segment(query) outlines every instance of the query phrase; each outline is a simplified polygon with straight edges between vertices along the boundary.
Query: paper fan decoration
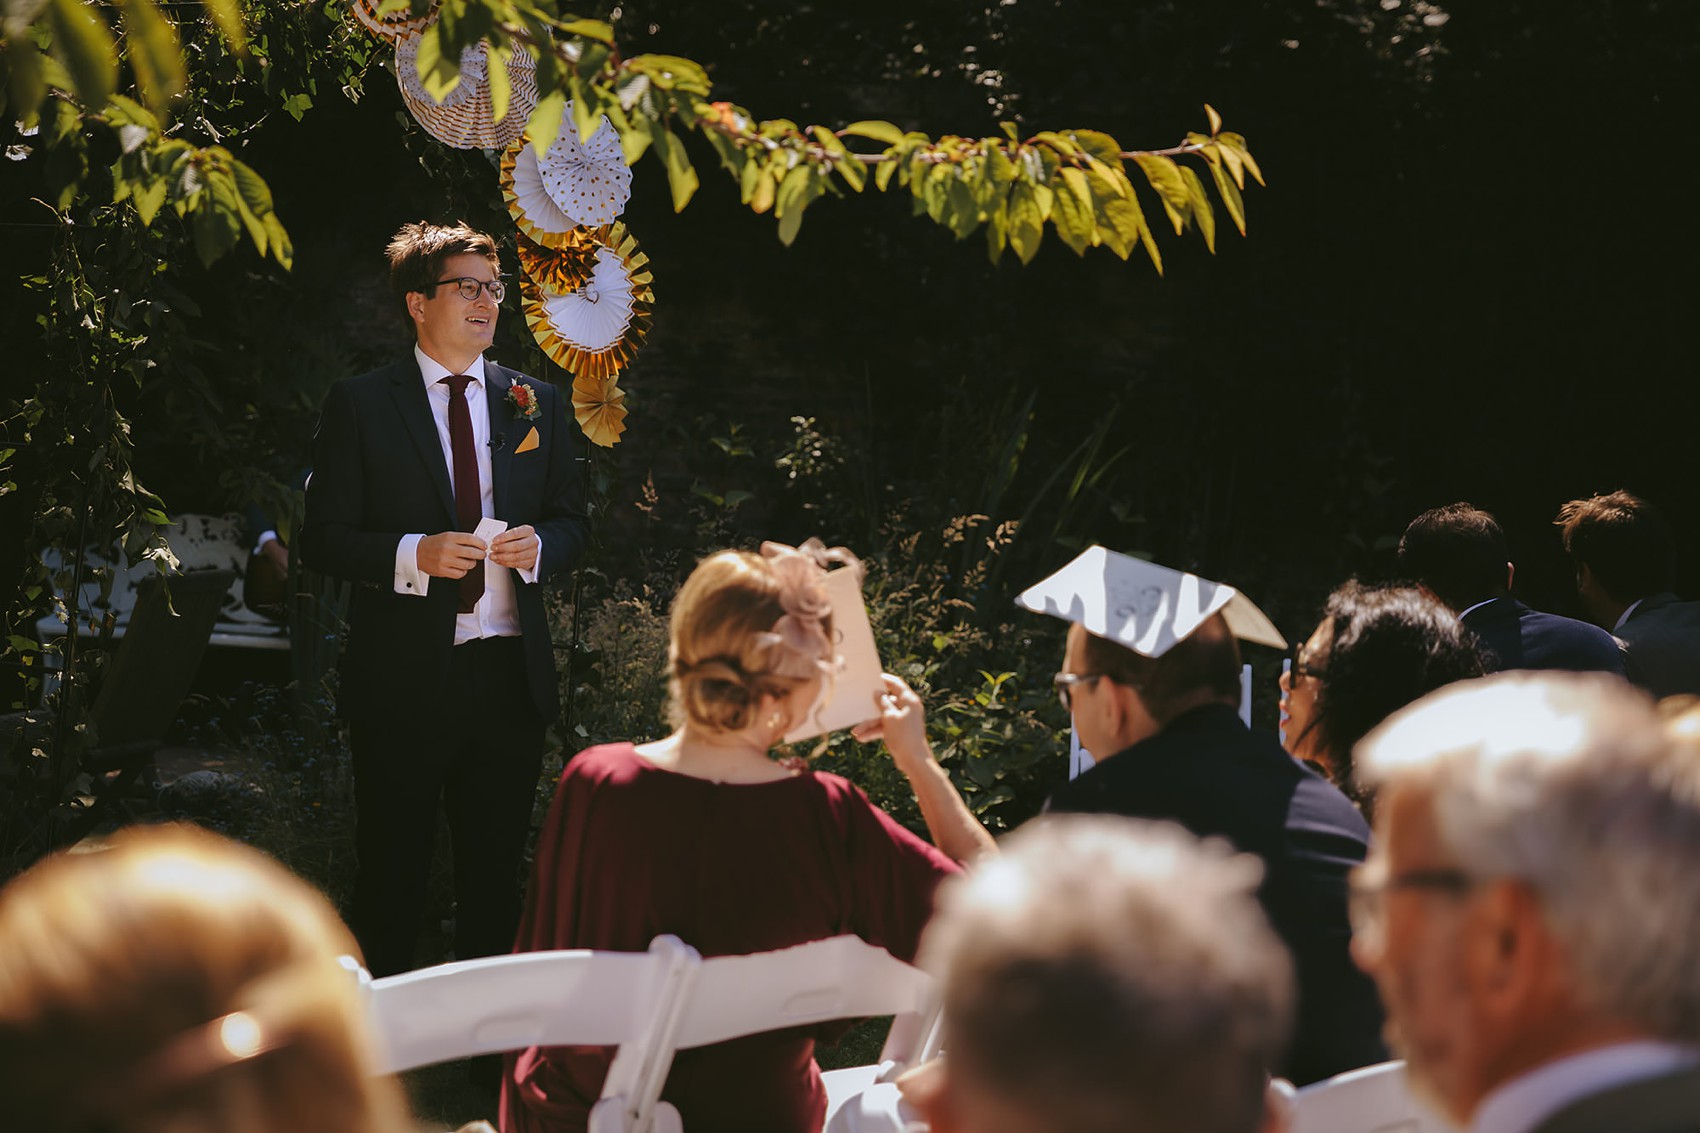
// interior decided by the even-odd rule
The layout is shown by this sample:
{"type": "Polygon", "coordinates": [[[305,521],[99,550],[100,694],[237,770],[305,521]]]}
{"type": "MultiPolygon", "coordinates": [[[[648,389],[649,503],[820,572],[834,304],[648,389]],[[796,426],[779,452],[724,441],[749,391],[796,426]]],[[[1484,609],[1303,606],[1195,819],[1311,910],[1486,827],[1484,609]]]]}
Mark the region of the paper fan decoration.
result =
{"type": "Polygon", "coordinates": [[[611,375],[579,377],[573,383],[573,402],[575,417],[587,439],[593,443],[605,447],[615,445],[624,431],[627,412],[624,403],[626,393],[618,388],[616,378],[611,375]]]}
{"type": "Polygon", "coordinates": [[[539,96],[535,74],[535,61],[525,50],[514,50],[507,63],[510,93],[506,117],[494,122],[488,79],[487,44],[482,41],[461,53],[459,82],[439,103],[430,96],[418,71],[417,56],[421,33],[412,31],[396,39],[395,70],[402,97],[411,113],[425,130],[440,141],[455,148],[501,149],[511,144],[522,132],[539,96]]]}
{"type": "Polygon", "coordinates": [[[528,277],[523,282],[525,315],[536,341],[555,362],[579,378],[612,377],[629,364],[648,331],[653,303],[652,276],[647,269],[647,259],[623,225],[613,224],[598,234],[604,245],[595,251],[595,266],[581,287],[570,293],[554,293],[528,277]]]}
{"type": "MultiPolygon", "coordinates": [[[[560,247],[583,236],[584,229],[562,211],[545,190],[536,153],[528,137],[522,135],[503,154],[500,166],[500,185],[509,214],[522,234],[545,247],[560,247]]],[[[563,129],[570,128],[570,116],[563,119],[563,129]]]]}
{"type": "Polygon", "coordinates": [[[558,238],[561,243],[551,246],[537,243],[521,232],[517,240],[518,261],[525,275],[545,291],[560,295],[577,291],[592,275],[598,263],[597,254],[604,246],[601,240],[603,230],[576,228],[558,238]]]}
{"type": "MultiPolygon", "coordinates": [[[[606,115],[587,143],[581,142],[573,117],[572,102],[567,102],[557,137],[540,157],[531,151],[544,193],[564,216],[576,224],[593,227],[610,223],[619,217],[630,195],[631,169],[625,162],[619,136],[606,115]]],[[[523,161],[515,161],[516,190],[523,178],[529,188],[529,173],[523,172],[523,161]]]]}
{"type": "Polygon", "coordinates": [[[414,16],[409,8],[405,7],[380,17],[378,11],[385,0],[353,0],[351,11],[356,21],[380,38],[391,40],[410,34],[416,34],[424,29],[434,17],[434,11],[423,16],[414,16]]]}

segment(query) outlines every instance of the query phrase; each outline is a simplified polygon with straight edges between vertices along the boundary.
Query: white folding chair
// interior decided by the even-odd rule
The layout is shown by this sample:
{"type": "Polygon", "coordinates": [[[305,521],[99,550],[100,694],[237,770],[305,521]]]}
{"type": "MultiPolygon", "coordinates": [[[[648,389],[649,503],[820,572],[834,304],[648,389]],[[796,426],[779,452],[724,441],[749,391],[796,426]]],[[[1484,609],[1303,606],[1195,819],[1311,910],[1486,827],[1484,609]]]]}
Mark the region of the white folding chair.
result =
{"type": "Polygon", "coordinates": [[[1454,1128],[1445,1118],[1411,1095],[1407,1087],[1404,1061],[1392,1061],[1352,1071],[1298,1089],[1293,1102],[1293,1118],[1289,1133],[1453,1133],[1454,1128]]]}
{"type": "Polygon", "coordinates": [[[702,962],[698,953],[671,935],[662,935],[643,954],[567,950],[526,953],[455,962],[375,980],[354,965],[365,991],[378,1072],[392,1073],[434,1063],[533,1046],[615,1046],[619,1048],[589,1122],[590,1133],[678,1133],[679,1119],[672,1106],[659,1102],[660,1084],[648,1092],[650,1064],[673,1055],[673,1032],[688,1001],[690,983],[702,962]]]}
{"type": "MultiPolygon", "coordinates": [[[[748,955],[704,959],[692,978],[686,1005],[672,1033],[671,1046],[649,1062],[637,1096],[645,1100],[658,1098],[671,1066],[673,1052],[772,1030],[864,1016],[896,1015],[913,1045],[924,1039],[927,1031],[924,1021],[932,1006],[933,980],[927,974],[850,934],[785,949],[748,955]]],[[[886,1055],[897,1051],[889,1037],[880,1064],[824,1074],[830,1105],[840,1105],[883,1075],[893,1075],[903,1066],[886,1055]]]]}

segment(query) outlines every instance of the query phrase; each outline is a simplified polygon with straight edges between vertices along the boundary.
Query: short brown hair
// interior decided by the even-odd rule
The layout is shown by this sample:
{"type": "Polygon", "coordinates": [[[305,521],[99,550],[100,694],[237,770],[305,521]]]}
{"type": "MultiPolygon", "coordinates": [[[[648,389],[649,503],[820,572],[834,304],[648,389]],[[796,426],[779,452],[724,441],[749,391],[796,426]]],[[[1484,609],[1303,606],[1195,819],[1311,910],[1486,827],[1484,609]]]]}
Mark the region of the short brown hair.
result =
{"type": "Polygon", "coordinates": [[[404,225],[395,233],[386,249],[392,289],[398,301],[405,306],[407,294],[428,289],[437,279],[447,259],[460,254],[475,254],[486,257],[499,269],[499,255],[494,239],[461,221],[446,226],[421,221],[404,225]]]}
{"type": "MultiPolygon", "coordinates": [[[[762,696],[785,698],[809,679],[775,671],[781,659],[772,643],[772,630],[786,612],[780,597],[780,584],[768,559],[748,552],[723,551],[708,557],[697,566],[676,596],[671,614],[670,661],[671,712],[676,726],[688,722],[712,731],[739,731],[753,723],[753,713],[762,696]]],[[[831,641],[831,614],[822,622],[827,638],[831,641]]]]}
{"type": "Polygon", "coordinates": [[[102,851],[60,855],[35,866],[0,892],[0,1092],[9,1124],[38,1133],[83,1133],[90,1128],[129,1128],[128,1122],[187,1113],[210,1115],[207,1128],[234,1128],[235,1114],[252,1114],[254,1133],[398,1133],[408,1127],[405,1105],[392,1078],[373,1077],[357,984],[338,959],[358,949],[324,897],[256,851],[195,828],[164,826],[120,831],[102,851]],[[232,1065],[157,1062],[196,1030],[236,1012],[245,1012],[281,1045],[232,1065]]]}
{"type": "Polygon", "coordinates": [[[941,977],[952,1089],[970,1090],[1025,1117],[1024,1128],[1082,1133],[1254,1133],[1261,1121],[1266,1077],[1282,1055],[1292,1026],[1293,974],[1290,959],[1255,897],[1262,864],[1217,840],[1202,842],[1176,825],[1104,815],[1042,816],[1000,842],[1001,854],[940,888],[937,911],[922,940],[923,965],[941,977]]]}
{"type": "Polygon", "coordinates": [[[1404,579],[1423,586],[1456,612],[1482,601],[1499,596],[1506,591],[1509,554],[1504,532],[1493,515],[1468,503],[1460,502],[1428,510],[1411,521],[1402,536],[1397,551],[1397,570],[1404,579]]]}
{"type": "Polygon", "coordinates": [[[1084,636],[1084,659],[1088,673],[1101,674],[1138,691],[1145,707],[1160,726],[1166,726],[1181,709],[1183,699],[1204,689],[1223,700],[1238,703],[1241,693],[1241,658],[1236,640],[1219,613],[1207,619],[1192,633],[1158,658],[1147,658],[1119,644],[1088,632],[1084,636]]]}
{"type": "Polygon", "coordinates": [[[1646,501],[1626,491],[1620,490],[1583,499],[1573,499],[1562,506],[1554,522],[1560,529],[1565,550],[1578,566],[1586,565],[1599,585],[1615,600],[1629,602],[1675,587],[1675,541],[1661,513],[1646,501]]]}

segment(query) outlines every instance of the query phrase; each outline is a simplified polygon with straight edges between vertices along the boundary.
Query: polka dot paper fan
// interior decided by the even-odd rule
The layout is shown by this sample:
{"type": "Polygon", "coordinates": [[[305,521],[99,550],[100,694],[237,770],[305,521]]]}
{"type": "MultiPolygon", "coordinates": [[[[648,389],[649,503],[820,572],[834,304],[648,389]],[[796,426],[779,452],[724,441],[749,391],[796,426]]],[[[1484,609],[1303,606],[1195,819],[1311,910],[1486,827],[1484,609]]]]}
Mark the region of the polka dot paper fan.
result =
{"type": "Polygon", "coordinates": [[[618,135],[606,115],[588,141],[581,143],[573,118],[572,103],[568,101],[556,139],[536,162],[544,191],[564,215],[580,226],[598,226],[612,222],[619,217],[630,195],[631,169],[626,164],[618,135]]]}

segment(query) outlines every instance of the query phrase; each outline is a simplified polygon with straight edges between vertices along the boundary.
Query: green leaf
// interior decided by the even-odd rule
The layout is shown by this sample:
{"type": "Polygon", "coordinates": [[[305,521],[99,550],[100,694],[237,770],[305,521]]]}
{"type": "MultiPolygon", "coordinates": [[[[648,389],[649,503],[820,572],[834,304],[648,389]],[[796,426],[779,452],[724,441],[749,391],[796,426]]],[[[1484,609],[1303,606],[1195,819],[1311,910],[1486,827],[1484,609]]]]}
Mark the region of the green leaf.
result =
{"type": "Polygon", "coordinates": [[[1166,157],[1139,153],[1134,159],[1150,184],[1173,210],[1185,210],[1189,204],[1187,189],[1175,162],[1166,157]]]}
{"type": "Polygon", "coordinates": [[[778,185],[774,209],[775,216],[782,219],[793,206],[803,195],[811,174],[808,165],[800,162],[789,170],[778,185]]]}
{"type": "Polygon", "coordinates": [[[1072,140],[1088,155],[1106,163],[1120,163],[1121,148],[1114,138],[1103,132],[1088,130],[1068,131],[1068,137],[1072,140]]]}
{"type": "Polygon", "coordinates": [[[1239,190],[1220,164],[1210,166],[1217,187],[1230,216],[1242,236],[1246,232],[1242,198],[1239,190]]]}
{"type": "Polygon", "coordinates": [[[1214,210],[1207,192],[1201,180],[1194,169],[1187,165],[1181,169],[1182,176],[1187,186],[1192,208],[1192,213],[1209,251],[1214,255],[1215,245],[1215,225],[1214,210]]]}
{"type": "MultiPolygon", "coordinates": [[[[634,165],[650,147],[653,141],[653,121],[644,114],[639,113],[626,118],[623,129],[619,129],[620,138],[624,160],[628,166],[634,165]]],[[[709,130],[711,141],[720,136],[709,130]]]]}
{"type": "Polygon", "coordinates": [[[1228,144],[1219,141],[1218,149],[1222,162],[1231,174],[1237,187],[1243,190],[1244,184],[1244,165],[1239,150],[1228,144]]]}
{"type": "Polygon", "coordinates": [[[990,177],[997,182],[1005,184],[1015,181],[1020,175],[1020,170],[1000,145],[989,143],[986,147],[985,159],[990,177]]]}
{"type": "Polygon", "coordinates": [[[117,60],[111,31],[93,6],[84,4],[77,0],[53,0],[51,15],[53,42],[72,79],[78,99],[86,106],[98,107],[104,105],[116,88],[117,60]]]}
{"type": "Polygon", "coordinates": [[[1063,156],[1072,157],[1082,154],[1082,148],[1068,138],[1054,131],[1043,131],[1034,136],[1033,141],[1037,143],[1046,143],[1055,151],[1063,156]]]}
{"type": "Polygon", "coordinates": [[[895,160],[888,160],[879,164],[875,170],[875,182],[878,189],[882,192],[886,190],[892,178],[898,171],[901,164],[895,160]]]}
{"type": "Polygon", "coordinates": [[[487,86],[491,105],[491,122],[500,122],[507,117],[511,95],[511,84],[506,63],[511,51],[506,48],[489,48],[486,52],[487,86]]]}
{"type": "Polygon", "coordinates": [[[1210,133],[1213,137],[1221,130],[1221,118],[1218,112],[1209,104],[1205,104],[1205,109],[1210,127],[1210,133]]]}
{"type": "Polygon", "coordinates": [[[554,90],[542,96],[528,120],[527,133],[536,154],[540,159],[557,138],[562,122],[566,100],[565,92],[554,90]]]}
{"type": "Polygon", "coordinates": [[[150,225],[164,203],[167,195],[167,184],[165,178],[156,176],[145,182],[132,186],[131,199],[144,226],[150,225]]]}
{"type": "Polygon", "coordinates": [[[610,23],[593,19],[579,19],[563,24],[560,29],[564,34],[588,38],[611,46],[614,42],[614,32],[610,23]]]}
{"type": "Polygon", "coordinates": [[[270,250],[274,258],[286,270],[291,270],[293,261],[293,251],[292,242],[275,211],[263,215],[262,220],[268,232],[270,250]]]}
{"type": "Polygon", "coordinates": [[[124,0],[124,36],[129,64],[136,73],[136,84],[141,90],[141,100],[156,112],[163,112],[173,99],[184,92],[184,50],[177,42],[177,28],[159,12],[151,0],[124,0]]]}
{"type": "Polygon", "coordinates": [[[232,51],[241,55],[246,50],[246,34],[238,0],[203,0],[204,6],[211,15],[225,41],[232,51]]]}
{"type": "Polygon", "coordinates": [[[1054,202],[1051,212],[1051,218],[1061,239],[1078,255],[1082,255],[1092,242],[1095,227],[1089,191],[1085,190],[1085,173],[1077,169],[1068,168],[1061,171],[1061,175],[1054,185],[1054,202]],[[1068,175],[1073,173],[1080,183],[1078,195],[1074,182],[1068,175]]]}
{"type": "Polygon", "coordinates": [[[653,135],[653,144],[666,169],[675,212],[683,211],[699,186],[699,180],[680,139],[664,127],[653,135]]]}
{"type": "Polygon", "coordinates": [[[949,179],[945,202],[943,221],[957,239],[963,239],[977,227],[980,221],[981,210],[979,202],[971,186],[958,175],[949,179]]]}
{"type": "Polygon", "coordinates": [[[459,55],[444,50],[442,42],[443,22],[431,23],[421,34],[416,50],[416,68],[428,96],[440,104],[458,85],[460,76],[459,55]]]}
{"type": "Polygon", "coordinates": [[[1088,184],[1092,195],[1098,239],[1124,261],[1140,239],[1140,215],[1136,205],[1130,205],[1127,199],[1131,195],[1110,177],[1093,172],[1088,175],[1088,184]]]}
{"type": "Polygon", "coordinates": [[[1139,203],[1137,193],[1129,193],[1122,201],[1123,205],[1131,208],[1135,218],[1139,235],[1153,264],[1159,275],[1163,274],[1162,257],[1156,241],[1155,235],[1151,230],[1139,203]]]}
{"type": "Polygon", "coordinates": [[[39,107],[49,93],[44,56],[30,35],[0,36],[0,73],[6,80],[0,91],[0,115],[18,120],[26,127],[35,125],[39,107]]]}
{"type": "Polygon", "coordinates": [[[676,56],[657,54],[645,54],[630,59],[625,64],[627,68],[647,74],[657,87],[666,90],[676,90],[706,97],[710,92],[711,86],[706,73],[701,66],[692,60],[676,56]]]}
{"type": "Polygon", "coordinates": [[[1009,190],[1005,188],[1000,191],[996,200],[986,213],[986,234],[989,259],[995,264],[1000,260],[1008,240],[1008,204],[1009,190]]]}
{"type": "Polygon", "coordinates": [[[1024,182],[1017,182],[1011,192],[1008,210],[1008,243],[1023,264],[1029,263],[1037,251],[1042,237],[1043,216],[1036,201],[1035,187],[1024,182]]]}
{"type": "Polygon", "coordinates": [[[878,120],[861,120],[850,124],[841,130],[842,134],[881,142],[888,146],[896,146],[904,140],[904,133],[892,123],[878,120]]]}
{"type": "Polygon", "coordinates": [[[268,184],[249,166],[237,159],[231,157],[230,161],[234,183],[243,202],[258,217],[262,217],[273,210],[274,206],[268,184]]]}
{"type": "MultiPolygon", "coordinates": [[[[572,124],[581,145],[587,144],[602,126],[603,114],[600,104],[583,92],[572,101],[572,124]]],[[[659,150],[661,146],[658,136],[652,136],[652,142],[659,150]]]]}
{"type": "Polygon", "coordinates": [[[752,162],[758,169],[756,181],[751,197],[748,203],[753,212],[760,214],[774,207],[780,179],[774,175],[782,165],[785,157],[782,152],[774,151],[764,160],[758,159],[752,162]]]}
{"type": "Polygon", "coordinates": [[[788,247],[792,244],[799,229],[804,211],[808,204],[824,192],[824,175],[818,174],[808,164],[800,164],[791,173],[805,172],[806,179],[801,190],[790,203],[779,221],[778,234],[782,243],[788,247]]]}
{"type": "Polygon", "coordinates": [[[740,190],[740,203],[747,205],[751,204],[759,180],[764,180],[765,163],[760,157],[746,157],[745,162],[739,174],[740,190]]]}

